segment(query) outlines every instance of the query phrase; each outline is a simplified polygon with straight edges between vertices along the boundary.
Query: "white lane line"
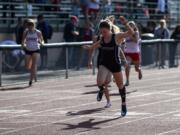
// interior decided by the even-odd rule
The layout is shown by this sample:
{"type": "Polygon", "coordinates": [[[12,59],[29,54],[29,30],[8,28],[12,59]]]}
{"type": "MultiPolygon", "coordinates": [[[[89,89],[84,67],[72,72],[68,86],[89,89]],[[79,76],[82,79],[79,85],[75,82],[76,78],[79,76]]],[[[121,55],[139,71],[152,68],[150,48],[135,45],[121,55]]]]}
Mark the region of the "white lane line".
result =
{"type": "MultiPolygon", "coordinates": [[[[177,70],[171,70],[167,69],[167,70],[153,70],[153,72],[148,70],[144,70],[144,74],[146,78],[148,76],[152,76],[154,75],[159,76],[160,74],[164,75],[164,72],[168,70],[169,71],[165,73],[167,74],[165,75],[169,74],[173,74],[174,72],[177,76],[177,72],[178,74],[179,72],[178,68],[177,70]]],[[[74,79],[72,78],[67,79],[69,80],[65,80],[61,78],[56,77],[58,78],[53,79],[55,78],[52,79],[52,78],[46,80],[40,81],[39,85],[41,83],[47,82],[50,83],[51,81],[54,82],[58,82],[60,84],[64,84],[64,82],[74,81],[74,79]],[[59,81],[56,81],[57,80],[59,81]]],[[[83,75],[79,76],[75,79],[82,81],[82,80],[91,79],[93,76],[94,78],[97,76],[91,75],[83,75]]],[[[138,78],[134,75],[138,74],[135,72],[131,72],[133,73],[131,77],[134,78],[138,78]]]]}
{"type": "MultiPolygon", "coordinates": [[[[58,121],[56,121],[48,123],[43,124],[39,124],[32,126],[27,127],[15,130],[5,132],[1,133],[0,134],[5,134],[19,132],[25,130],[39,127],[44,126],[50,125],[53,124],[62,122],[71,121],[77,119],[85,117],[83,116],[78,116],[78,117],[66,119],[58,121]]],[[[150,115],[152,116],[145,117],[138,119],[132,120],[125,122],[120,123],[111,125],[112,126],[105,126],[100,128],[103,129],[104,129],[113,127],[125,124],[127,124],[140,121],[152,118],[159,117],[161,116],[175,113],[180,112],[180,110],[175,110],[177,111],[173,111],[166,113],[161,113],[157,115],[150,115]]],[[[178,98],[175,100],[176,99],[172,100],[174,99],[169,100],[161,101],[161,103],[168,102],[176,101],[177,99],[180,100],[180,98],[178,98]]],[[[90,130],[92,131],[83,132],[75,134],[76,135],[86,134],[94,131],[95,130],[90,130]]],[[[142,104],[144,105],[139,105],[142,106],[149,105],[149,104],[142,104]]],[[[132,108],[136,108],[138,106],[132,106],[134,107],[130,107],[132,108]]],[[[95,116],[95,114],[91,114],[93,115],[91,116],[95,116]]],[[[88,115],[89,118],[91,115],[88,115]]],[[[151,106],[152,103],[150,103],[151,106]]],[[[158,103],[160,103],[159,101],[158,103]]],[[[156,104],[155,102],[154,104],[156,104]]],[[[100,114],[99,112],[98,114],[100,114]]]]}
{"type": "MultiPolygon", "coordinates": [[[[40,94],[39,94],[28,96],[23,96],[16,98],[2,99],[0,99],[1,100],[7,100],[16,99],[30,97],[41,95],[45,95],[50,93],[51,92],[46,93],[48,92],[40,94]]],[[[164,78],[160,76],[160,78],[158,75],[158,77],[151,79],[145,79],[141,80],[141,82],[151,81],[155,81],[159,80],[164,79],[164,78]]],[[[81,84],[82,85],[83,81],[81,80],[80,84],[79,82],[71,83],[71,85],[77,85],[81,84]]],[[[45,87],[44,89],[57,87],[62,86],[62,85],[58,85],[56,84],[55,86],[51,87],[52,86],[48,87],[45,87]]],[[[169,76],[171,77],[166,77],[165,79],[169,80],[170,79],[177,78],[173,76],[169,76]]],[[[17,93],[15,92],[19,93],[21,91],[15,91],[17,92],[11,91],[6,91],[5,93],[9,92],[12,93],[17,93]]],[[[84,83],[92,83],[96,81],[90,81],[86,82],[86,80],[84,83]]],[[[25,90],[23,93],[28,93],[29,95],[29,91],[26,92],[25,90]]],[[[139,80],[135,81],[131,81],[134,83],[139,81],[139,80]]],[[[67,86],[67,85],[66,83],[65,85],[63,81],[63,85],[63,86],[67,86]]],[[[35,88],[40,88],[38,86],[35,88]]],[[[3,95],[3,94],[4,93],[0,94],[3,95]]],[[[69,83],[68,85],[69,86],[69,83]]],[[[84,85],[86,84],[83,84],[84,85]]]]}
{"type": "MultiPolygon", "coordinates": [[[[83,92],[81,91],[74,91],[77,90],[84,90],[84,88],[79,88],[81,89],[74,89],[68,90],[70,89],[64,90],[66,89],[57,91],[56,92],[52,91],[47,92],[43,91],[42,90],[42,94],[36,94],[25,96],[19,96],[18,98],[18,96],[14,98],[8,98],[0,99],[0,101],[13,100],[21,99],[26,98],[30,98],[34,97],[43,96],[51,94],[66,93],[71,93],[80,94],[83,92]]],[[[27,94],[29,94],[28,92],[27,94]]]]}
{"type": "MultiPolygon", "coordinates": [[[[18,115],[11,117],[4,118],[0,119],[1,120],[3,120],[15,118],[22,116],[26,116],[34,114],[42,113],[46,112],[59,110],[73,108],[84,106],[88,105],[97,104],[97,102],[90,102],[92,103],[83,104],[75,106],[70,106],[63,108],[58,108],[48,109],[44,111],[42,111],[31,113],[27,113],[19,115],[18,115]]],[[[160,94],[166,92],[164,93],[169,92],[175,91],[178,89],[170,89],[172,90],[159,91],[157,92],[147,93],[140,95],[133,96],[129,96],[129,98],[135,98],[140,97],[147,96],[155,94],[160,94]]],[[[113,101],[120,100],[120,98],[116,98],[118,99],[111,100],[113,101]]],[[[49,101],[44,101],[43,103],[47,102],[51,102],[49,101]]],[[[87,95],[87,97],[89,97],[92,95],[87,95]]],[[[76,95],[74,98],[78,98],[76,95]]],[[[37,102],[34,102],[34,104],[37,104],[37,102]]],[[[43,102],[38,102],[41,103],[43,102]]],[[[32,102],[31,105],[33,104],[32,102]]],[[[8,108],[7,106],[6,109],[8,108]]],[[[13,107],[8,107],[11,108],[13,107]]],[[[65,99],[67,99],[66,97],[65,99]]],[[[52,103],[52,100],[51,101],[52,103]]]]}
{"type": "MultiPolygon", "coordinates": [[[[39,93],[42,92],[42,94],[36,94],[29,96],[30,95],[26,96],[22,96],[14,98],[2,99],[0,99],[0,101],[3,100],[10,100],[22,98],[30,97],[42,95],[46,95],[51,93],[53,92],[48,92],[44,93],[41,91],[43,90],[39,91],[39,93]]],[[[151,81],[155,81],[159,80],[164,79],[163,77],[159,76],[161,77],[157,77],[152,79],[145,79],[141,80],[141,82],[151,81]]],[[[95,83],[95,81],[90,81],[86,82],[80,81],[82,82],[75,82],[70,84],[73,85],[82,85],[80,86],[85,85],[87,84],[83,84],[81,83],[87,83],[89,84],[90,83],[95,83]]],[[[44,89],[49,89],[52,88],[50,89],[60,87],[61,85],[54,84],[56,85],[54,86],[44,87],[44,89]]],[[[169,77],[164,78],[166,79],[167,80],[172,79],[177,77],[171,76],[169,77]]],[[[133,83],[138,82],[139,82],[139,80],[135,80],[137,81],[132,81],[133,83]]],[[[62,84],[65,86],[67,86],[67,84],[62,84]]],[[[38,89],[40,86],[35,87],[38,89]]],[[[4,96],[3,92],[1,95],[4,96]]],[[[12,93],[12,91],[7,91],[10,92],[12,93]]],[[[26,92],[29,94],[29,91],[26,92]]],[[[68,90],[71,88],[67,89],[68,90]]],[[[60,92],[59,90],[58,93],[60,92]]],[[[25,91],[24,93],[26,93],[25,91]]],[[[69,87],[69,84],[68,85],[69,87]]]]}
{"type": "Polygon", "coordinates": [[[178,129],[171,130],[157,134],[159,135],[163,135],[171,133],[178,132],[180,129],[180,128],[176,128],[178,129]]]}
{"type": "MultiPolygon", "coordinates": [[[[30,105],[40,104],[45,103],[62,100],[71,99],[76,98],[74,99],[78,98],[82,98],[82,97],[87,99],[92,97],[92,95],[81,95],[79,96],[75,96],[60,98],[55,99],[51,100],[42,101],[38,101],[26,104],[22,104],[17,106],[10,106],[4,107],[0,107],[0,109],[7,109],[20,107],[30,105]]],[[[147,93],[140,95],[130,96],[127,98],[136,98],[145,96],[149,96],[155,94],[159,94],[163,93],[170,92],[178,90],[179,89],[170,89],[172,90],[167,90],[155,92],[147,93]]],[[[64,109],[77,107],[81,107],[81,105],[77,105],[79,106],[72,106],[68,107],[70,106],[63,108],[57,108],[49,109],[44,111],[40,111],[42,114],[42,112],[46,112],[51,111],[55,109],[55,110],[58,109],[64,109]]],[[[120,98],[116,98],[118,99],[111,100],[113,101],[120,100],[120,98]]],[[[98,102],[92,102],[89,104],[95,104],[98,102]]],[[[83,103],[82,106],[84,106],[83,103]]],[[[34,112],[37,113],[39,112],[34,112]]],[[[85,105],[87,105],[86,103],[85,105]]],[[[24,115],[26,115],[25,113],[24,115]]],[[[15,115],[14,117],[16,117],[15,115]]],[[[11,118],[10,116],[9,118],[11,118]]],[[[1,118],[0,120],[2,120],[1,118]]]]}
{"type": "MultiPolygon", "coordinates": [[[[142,104],[138,106],[139,105],[135,106],[129,107],[130,109],[140,107],[146,106],[159,103],[170,102],[180,100],[180,98],[176,98],[176,99],[171,100],[173,99],[161,101],[152,103],[144,104],[142,104]]],[[[33,128],[41,126],[45,126],[51,124],[56,123],[58,122],[52,122],[50,123],[41,124],[31,127],[27,127],[24,129],[24,128],[21,130],[29,129],[29,128],[33,128]]],[[[82,116],[78,117],[71,119],[73,118],[62,120],[64,121],[59,121],[62,122],[63,122],[71,120],[77,119],[81,117],[84,117],[82,116]]],[[[17,130],[20,131],[20,130],[21,129],[17,130]]],[[[91,114],[94,115],[96,114],[91,114]]],[[[90,116],[89,114],[88,117],[90,116]]]]}
{"type": "Polygon", "coordinates": [[[1,128],[0,126],[0,131],[1,129],[4,130],[15,129],[17,128],[1,128]]]}
{"type": "MultiPolygon", "coordinates": [[[[177,79],[177,74],[173,76],[172,75],[165,78],[161,76],[158,76],[154,78],[148,79],[142,79],[141,82],[152,81],[157,81],[155,82],[160,81],[163,79],[163,81],[171,79],[177,79]]],[[[48,86],[44,88],[48,89],[51,88],[64,87],[69,86],[67,87],[71,86],[75,86],[72,84],[78,84],[76,85],[81,84],[83,83],[81,81],[76,83],[70,84],[62,84],[64,85],[60,84],[56,84],[55,86],[48,86]]],[[[137,79],[131,82],[134,82],[132,83],[139,82],[139,80],[137,79]]],[[[95,81],[90,81],[93,82],[95,83],[95,81]]],[[[88,82],[87,82],[88,84],[90,83],[88,82]]]]}
{"type": "MultiPolygon", "coordinates": [[[[162,75],[164,75],[164,71],[166,70],[163,70],[163,72],[159,72],[158,70],[158,73],[154,72],[152,73],[144,74],[145,77],[143,78],[147,78],[147,76],[157,75],[156,76],[158,77],[151,79],[148,80],[153,80],[158,79],[158,81],[161,77],[164,78],[162,75]],[[159,79],[157,78],[160,77],[159,79]]],[[[70,83],[63,80],[56,78],[59,80],[57,81],[54,79],[50,80],[48,79],[47,81],[45,80],[39,83],[39,84],[42,83],[47,83],[45,82],[51,83],[49,81],[55,82],[59,82],[57,83],[61,85],[58,86],[64,86],[64,83],[70,83]]],[[[79,77],[79,75],[77,79],[76,77],[77,81],[79,78],[87,78],[89,79],[88,80],[93,78],[95,79],[95,77],[93,76],[86,76],[80,77],[82,76],[79,77]]],[[[166,72],[166,77],[168,73],[169,74],[176,73],[176,76],[179,70],[175,71],[173,71],[173,72],[168,70],[168,72],[166,72]]],[[[10,92],[11,93],[22,92],[20,91],[6,91],[6,93],[10,92]]],[[[87,80],[87,79],[81,79],[80,83],[81,82],[84,80],[87,80]]],[[[132,76],[132,78],[136,78],[138,77],[132,76]]],[[[73,83],[69,84],[67,85],[73,85],[73,83]]],[[[144,79],[140,81],[145,81],[145,79],[144,79]]],[[[92,81],[90,82],[94,82],[96,81],[92,81]]],[[[131,82],[135,82],[137,81],[133,81],[131,82]]],[[[37,85],[40,86],[41,88],[41,85],[37,85]]],[[[69,80],[71,80],[70,78],[69,80]]]]}
{"type": "MultiPolygon", "coordinates": [[[[39,96],[46,95],[53,93],[53,94],[57,93],[61,93],[61,89],[60,91],[54,92],[47,92],[49,93],[45,92],[47,93],[38,94],[30,96],[23,96],[14,98],[4,99],[0,99],[0,101],[9,100],[14,100],[22,98],[26,98],[39,96]]],[[[155,87],[169,85],[177,84],[179,81],[175,81],[173,82],[168,82],[170,83],[164,82],[166,83],[157,84],[149,86],[141,86],[135,88],[137,89],[142,89],[155,87]]],[[[78,89],[72,89],[69,91],[83,90],[86,88],[80,88],[78,89]]],[[[69,90],[68,88],[67,91],[69,90]]],[[[64,89],[63,91],[65,91],[64,89]]]]}

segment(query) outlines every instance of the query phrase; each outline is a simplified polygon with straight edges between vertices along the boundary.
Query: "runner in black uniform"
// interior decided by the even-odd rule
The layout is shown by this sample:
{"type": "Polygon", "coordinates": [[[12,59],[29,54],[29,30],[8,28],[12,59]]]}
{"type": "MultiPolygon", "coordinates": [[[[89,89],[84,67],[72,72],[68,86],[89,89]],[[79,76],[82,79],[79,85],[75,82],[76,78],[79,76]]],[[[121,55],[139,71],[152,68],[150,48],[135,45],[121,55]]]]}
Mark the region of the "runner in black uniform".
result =
{"type": "MultiPolygon", "coordinates": [[[[126,90],[123,84],[123,76],[121,70],[121,63],[119,53],[119,47],[118,45],[122,43],[125,40],[123,39],[129,36],[129,35],[133,35],[134,33],[133,29],[128,25],[127,20],[123,17],[121,15],[120,19],[121,23],[127,26],[128,31],[126,32],[115,34],[112,33],[110,24],[106,21],[102,21],[99,26],[100,31],[102,35],[102,38],[91,46],[87,46],[92,49],[99,48],[101,48],[101,54],[99,59],[100,61],[99,66],[100,64],[99,68],[104,67],[108,69],[113,75],[116,83],[119,89],[119,92],[121,96],[122,101],[121,114],[123,116],[125,116],[127,112],[126,103],[126,90]]],[[[98,86],[100,90],[99,93],[103,93],[104,87],[102,84],[103,83],[98,83],[98,86]]]]}

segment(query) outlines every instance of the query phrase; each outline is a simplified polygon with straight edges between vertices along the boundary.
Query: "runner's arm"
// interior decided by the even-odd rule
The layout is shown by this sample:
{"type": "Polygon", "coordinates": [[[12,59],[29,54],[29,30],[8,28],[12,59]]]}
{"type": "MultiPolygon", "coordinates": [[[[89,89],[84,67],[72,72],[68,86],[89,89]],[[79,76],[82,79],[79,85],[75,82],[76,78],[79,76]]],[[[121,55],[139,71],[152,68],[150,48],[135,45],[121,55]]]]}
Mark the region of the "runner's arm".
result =
{"type": "Polygon", "coordinates": [[[128,23],[128,21],[122,16],[120,16],[120,20],[122,24],[126,26],[127,30],[126,32],[123,32],[116,34],[116,39],[117,43],[121,44],[123,42],[124,38],[126,38],[133,35],[134,34],[134,30],[132,29],[128,23]]]}

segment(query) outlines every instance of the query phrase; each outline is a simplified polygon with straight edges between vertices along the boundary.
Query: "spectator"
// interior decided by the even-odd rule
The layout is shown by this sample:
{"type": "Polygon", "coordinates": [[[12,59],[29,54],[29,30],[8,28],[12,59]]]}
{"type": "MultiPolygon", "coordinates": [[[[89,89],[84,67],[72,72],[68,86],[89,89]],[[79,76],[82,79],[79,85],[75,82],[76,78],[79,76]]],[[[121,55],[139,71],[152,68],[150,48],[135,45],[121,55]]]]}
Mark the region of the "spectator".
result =
{"type": "Polygon", "coordinates": [[[93,26],[94,25],[90,22],[87,22],[85,27],[84,30],[84,34],[83,41],[91,41],[93,36],[94,31],[93,26]]]}
{"type": "Polygon", "coordinates": [[[121,12],[123,8],[122,7],[121,3],[119,2],[115,2],[114,11],[117,12],[121,12]]]}
{"type": "Polygon", "coordinates": [[[79,8],[80,4],[80,1],[78,0],[71,0],[72,4],[72,15],[77,16],[79,16],[80,12],[79,8]]]}
{"type": "Polygon", "coordinates": [[[55,11],[60,11],[60,6],[59,5],[61,1],[62,0],[51,0],[51,3],[55,5],[56,6],[53,6],[52,10],[55,11]]]}
{"type": "MultiPolygon", "coordinates": [[[[66,24],[65,24],[63,36],[65,42],[75,42],[77,39],[79,35],[79,32],[77,30],[78,18],[75,16],[71,16],[70,18],[70,22],[69,22],[66,24]]],[[[70,48],[69,51],[69,61],[71,65],[70,64],[71,68],[73,66],[75,61],[74,60],[74,55],[76,51],[74,48],[70,48]]]]}
{"type": "MultiPolygon", "coordinates": [[[[27,20],[23,20],[25,21],[23,22],[21,17],[19,17],[18,20],[18,22],[15,28],[15,32],[16,42],[17,44],[21,44],[22,42],[23,34],[25,30],[27,27],[26,28],[27,22],[27,20]]],[[[24,52],[22,50],[16,49],[17,50],[13,50],[13,53],[12,51],[14,57],[18,60],[17,61],[15,65],[17,66],[13,67],[17,70],[20,69],[20,66],[24,58],[24,52]]]]}
{"type": "MultiPolygon", "coordinates": [[[[160,21],[160,25],[155,31],[154,35],[156,39],[168,39],[169,37],[169,31],[166,25],[166,21],[163,19],[161,20],[160,21]]],[[[163,44],[161,44],[157,46],[157,52],[156,61],[159,61],[159,66],[160,68],[164,68],[165,64],[166,50],[166,46],[163,44]]]]}
{"type": "MultiPolygon", "coordinates": [[[[3,13],[2,16],[4,18],[3,23],[6,23],[5,17],[6,18],[8,13],[10,13],[11,16],[9,16],[13,19],[14,19],[15,15],[14,8],[15,10],[15,5],[10,2],[16,2],[13,0],[9,1],[11,0],[6,0],[6,3],[2,5],[2,10],[4,10],[2,13],[3,13]],[[10,10],[10,12],[7,12],[6,10],[10,10]],[[8,3],[9,3],[9,4],[8,5],[8,3]]],[[[11,20],[11,23],[14,23],[14,21],[15,20],[11,20]]]]}
{"type": "Polygon", "coordinates": [[[136,12],[137,8],[138,10],[137,4],[138,6],[138,0],[128,0],[128,9],[131,14],[137,13],[136,12]]]}
{"type": "Polygon", "coordinates": [[[100,8],[100,0],[90,0],[88,7],[89,9],[89,15],[90,15],[92,20],[96,20],[96,18],[100,8]]]}
{"type": "MultiPolygon", "coordinates": [[[[41,31],[44,41],[44,43],[48,43],[49,31],[49,25],[47,21],[45,21],[44,17],[41,13],[39,16],[38,14],[37,21],[38,21],[37,24],[37,29],[41,31]]],[[[43,68],[47,68],[48,53],[48,52],[47,48],[43,48],[40,50],[41,62],[40,68],[42,69],[43,68]]]]}
{"type": "Polygon", "coordinates": [[[155,17],[155,11],[157,7],[157,4],[158,0],[145,0],[145,1],[147,4],[147,6],[149,10],[150,19],[154,19],[155,17]]]}
{"type": "Polygon", "coordinates": [[[34,1],[36,0],[27,0],[27,2],[28,2],[26,6],[28,7],[26,7],[27,9],[27,14],[28,16],[32,16],[33,8],[32,3],[36,2],[34,1]]]}
{"type": "Polygon", "coordinates": [[[80,0],[80,5],[84,16],[86,21],[89,21],[88,14],[89,8],[88,7],[90,0],[80,0]]]}
{"type": "MultiPolygon", "coordinates": [[[[174,44],[169,46],[169,66],[170,68],[175,67],[177,67],[177,65],[175,65],[175,57],[178,43],[176,43],[174,44]]],[[[180,39],[180,25],[177,25],[171,36],[172,39],[180,39]]]]}
{"type": "Polygon", "coordinates": [[[147,24],[148,25],[144,28],[143,33],[150,33],[154,34],[156,26],[156,22],[152,21],[148,21],[147,24]]]}
{"type": "MultiPolygon", "coordinates": [[[[82,40],[85,41],[92,41],[93,37],[94,29],[93,28],[93,24],[89,21],[87,22],[86,23],[84,30],[82,32],[82,40]]],[[[87,57],[86,56],[88,55],[86,51],[83,49],[77,51],[81,51],[78,53],[78,63],[76,69],[77,70],[81,69],[80,68],[84,63],[82,62],[87,61],[87,57]]]]}
{"type": "Polygon", "coordinates": [[[165,17],[166,8],[166,4],[165,0],[158,0],[157,7],[156,11],[157,9],[157,16],[158,14],[157,18],[160,19],[164,19],[165,17]]]}
{"type": "Polygon", "coordinates": [[[67,42],[72,42],[76,41],[76,39],[79,34],[78,30],[77,32],[77,28],[78,18],[75,16],[71,16],[70,19],[70,23],[69,21],[66,25],[65,23],[64,32],[64,33],[63,37],[66,43],[67,42]]]}
{"type": "Polygon", "coordinates": [[[15,28],[15,32],[16,42],[17,44],[21,44],[22,42],[22,38],[24,30],[22,18],[20,17],[19,16],[17,24],[15,28]]]}
{"type": "Polygon", "coordinates": [[[105,14],[109,15],[108,14],[110,15],[112,11],[112,0],[105,0],[103,1],[104,3],[103,2],[105,14]]]}

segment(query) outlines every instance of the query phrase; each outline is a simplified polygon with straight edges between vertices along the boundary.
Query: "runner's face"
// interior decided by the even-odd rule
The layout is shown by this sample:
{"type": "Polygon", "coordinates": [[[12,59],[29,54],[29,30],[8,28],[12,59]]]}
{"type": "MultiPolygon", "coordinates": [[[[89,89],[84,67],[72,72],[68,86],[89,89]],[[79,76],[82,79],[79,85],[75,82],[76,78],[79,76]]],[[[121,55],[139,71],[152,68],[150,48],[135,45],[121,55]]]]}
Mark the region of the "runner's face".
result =
{"type": "Polygon", "coordinates": [[[105,37],[109,36],[110,32],[110,30],[106,28],[101,28],[100,31],[103,37],[105,37]]]}
{"type": "Polygon", "coordinates": [[[32,25],[28,25],[28,29],[31,30],[35,29],[34,28],[34,26],[32,25]]]}

